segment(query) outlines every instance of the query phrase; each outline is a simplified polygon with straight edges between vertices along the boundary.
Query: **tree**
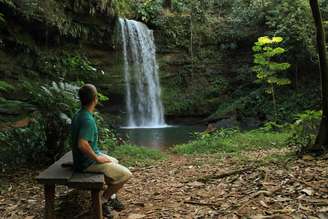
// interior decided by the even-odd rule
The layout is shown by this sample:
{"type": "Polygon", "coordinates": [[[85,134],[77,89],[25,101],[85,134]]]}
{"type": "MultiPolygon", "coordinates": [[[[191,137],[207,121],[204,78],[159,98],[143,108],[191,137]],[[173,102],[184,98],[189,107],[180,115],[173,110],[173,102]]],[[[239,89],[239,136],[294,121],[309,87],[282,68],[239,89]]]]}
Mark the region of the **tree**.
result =
{"type": "Polygon", "coordinates": [[[275,122],[277,119],[277,110],[275,86],[281,86],[290,84],[290,80],[286,78],[278,77],[278,72],[286,70],[290,67],[290,64],[285,62],[278,62],[277,60],[281,54],[285,53],[285,49],[279,46],[280,43],[282,43],[283,39],[282,37],[274,37],[271,39],[266,36],[260,37],[253,47],[254,57],[254,64],[253,70],[256,74],[258,79],[256,82],[264,82],[267,86],[265,92],[272,95],[273,106],[274,108],[275,122]]]}
{"type": "Polygon", "coordinates": [[[318,152],[322,152],[322,151],[327,149],[328,143],[328,85],[328,73],[327,56],[326,52],[325,33],[323,27],[321,13],[319,7],[318,0],[309,0],[316,29],[317,35],[317,45],[319,56],[319,60],[321,80],[321,89],[322,97],[321,95],[322,109],[322,116],[319,131],[314,145],[310,149],[310,151],[318,152]]]}

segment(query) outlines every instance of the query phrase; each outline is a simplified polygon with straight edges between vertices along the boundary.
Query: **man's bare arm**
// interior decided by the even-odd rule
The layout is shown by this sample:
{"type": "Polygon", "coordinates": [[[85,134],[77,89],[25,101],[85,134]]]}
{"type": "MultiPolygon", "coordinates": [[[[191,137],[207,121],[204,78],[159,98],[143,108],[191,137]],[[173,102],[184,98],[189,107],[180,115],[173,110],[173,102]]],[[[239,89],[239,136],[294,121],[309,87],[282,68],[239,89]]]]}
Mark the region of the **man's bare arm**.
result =
{"type": "Polygon", "coordinates": [[[88,141],[87,141],[83,139],[79,139],[79,148],[82,152],[83,153],[91,159],[99,163],[108,163],[112,161],[107,158],[108,157],[102,156],[98,156],[93,150],[88,141]]]}

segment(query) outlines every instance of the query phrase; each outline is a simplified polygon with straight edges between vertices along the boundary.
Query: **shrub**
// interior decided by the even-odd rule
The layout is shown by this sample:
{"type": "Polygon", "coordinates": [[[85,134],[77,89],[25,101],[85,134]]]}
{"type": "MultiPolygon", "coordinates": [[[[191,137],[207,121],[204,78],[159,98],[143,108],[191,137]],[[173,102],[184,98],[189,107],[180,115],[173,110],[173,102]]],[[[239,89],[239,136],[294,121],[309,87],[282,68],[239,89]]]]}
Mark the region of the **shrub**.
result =
{"type": "Polygon", "coordinates": [[[317,134],[321,118],[322,111],[307,110],[301,113],[300,113],[295,116],[296,120],[294,123],[289,126],[289,128],[292,134],[290,138],[288,138],[287,142],[289,145],[296,146],[298,150],[298,152],[302,152],[304,150],[309,146],[313,145],[317,134]]]}
{"type": "Polygon", "coordinates": [[[53,81],[51,85],[42,85],[42,86],[30,84],[25,84],[26,90],[30,93],[31,97],[31,102],[37,106],[39,112],[40,112],[45,125],[44,130],[46,137],[45,143],[47,148],[47,156],[52,159],[55,160],[61,156],[65,150],[67,143],[67,139],[69,135],[69,130],[71,119],[79,106],[77,95],[79,87],[71,84],[62,82],[57,83],[53,81]]]}
{"type": "Polygon", "coordinates": [[[34,113],[29,125],[27,127],[21,128],[12,129],[0,132],[0,145],[1,143],[0,152],[0,165],[9,164],[20,164],[31,163],[35,164],[45,162],[45,154],[47,150],[45,146],[46,142],[45,124],[40,113],[34,113]]]}
{"type": "Polygon", "coordinates": [[[113,150],[118,146],[124,144],[125,142],[117,133],[114,129],[112,129],[99,112],[95,112],[94,114],[99,132],[99,145],[101,149],[113,150]]]}
{"type": "Polygon", "coordinates": [[[7,92],[11,90],[14,90],[14,87],[10,84],[5,81],[1,80],[0,81],[0,92],[7,92]]]}
{"type": "Polygon", "coordinates": [[[160,13],[162,9],[162,1],[160,0],[145,0],[145,1],[137,3],[134,6],[134,8],[136,12],[137,19],[142,21],[146,23],[148,23],[155,19],[160,13]]]}

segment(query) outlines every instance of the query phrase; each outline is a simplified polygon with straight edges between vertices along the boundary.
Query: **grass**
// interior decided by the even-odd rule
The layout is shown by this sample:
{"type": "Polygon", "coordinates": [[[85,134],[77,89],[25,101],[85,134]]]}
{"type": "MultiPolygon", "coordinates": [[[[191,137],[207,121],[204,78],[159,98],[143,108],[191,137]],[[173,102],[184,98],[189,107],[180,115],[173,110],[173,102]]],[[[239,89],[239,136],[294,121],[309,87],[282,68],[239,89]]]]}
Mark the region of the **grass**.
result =
{"type": "Polygon", "coordinates": [[[220,130],[216,132],[211,134],[199,134],[198,139],[192,142],[185,144],[175,146],[172,150],[174,153],[182,155],[197,154],[229,153],[239,153],[246,150],[256,150],[261,149],[280,148],[286,145],[286,141],[290,134],[286,132],[271,132],[259,130],[256,130],[243,133],[236,130],[220,130]]]}
{"type": "Polygon", "coordinates": [[[155,149],[151,149],[143,147],[132,145],[125,144],[127,145],[122,145],[117,147],[112,151],[110,151],[110,156],[114,156],[116,158],[123,164],[127,166],[147,166],[153,164],[153,163],[158,161],[165,160],[167,157],[164,153],[160,151],[155,149]]]}
{"type": "MultiPolygon", "coordinates": [[[[286,147],[286,141],[290,135],[287,131],[283,132],[276,132],[260,130],[254,130],[246,132],[241,132],[237,130],[229,129],[225,129],[223,130],[219,130],[214,133],[208,134],[201,133],[197,135],[197,139],[189,143],[175,146],[170,152],[180,155],[206,155],[213,154],[220,157],[227,155],[233,155],[237,157],[241,160],[243,159],[243,151],[248,151],[264,149],[281,148],[286,147]]],[[[110,151],[110,155],[119,159],[121,163],[127,166],[148,166],[160,161],[167,159],[168,155],[158,150],[127,144],[125,145],[119,146],[110,151]]],[[[273,161],[277,161],[287,159],[285,155],[273,155],[264,159],[268,162],[273,161]]]]}

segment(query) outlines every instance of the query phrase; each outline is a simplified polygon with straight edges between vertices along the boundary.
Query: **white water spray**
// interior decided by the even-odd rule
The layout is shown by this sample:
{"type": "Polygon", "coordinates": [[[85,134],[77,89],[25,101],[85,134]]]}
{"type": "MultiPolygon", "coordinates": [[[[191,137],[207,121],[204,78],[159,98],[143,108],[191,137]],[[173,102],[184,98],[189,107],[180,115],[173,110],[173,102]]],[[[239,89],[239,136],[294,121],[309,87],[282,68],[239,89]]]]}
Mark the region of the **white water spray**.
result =
{"type": "Polygon", "coordinates": [[[160,98],[161,94],[158,72],[158,68],[156,60],[156,52],[153,33],[145,24],[132,20],[119,18],[123,44],[124,68],[124,74],[126,93],[127,123],[127,127],[132,128],[148,128],[165,127],[164,112],[163,106],[160,98]]]}

